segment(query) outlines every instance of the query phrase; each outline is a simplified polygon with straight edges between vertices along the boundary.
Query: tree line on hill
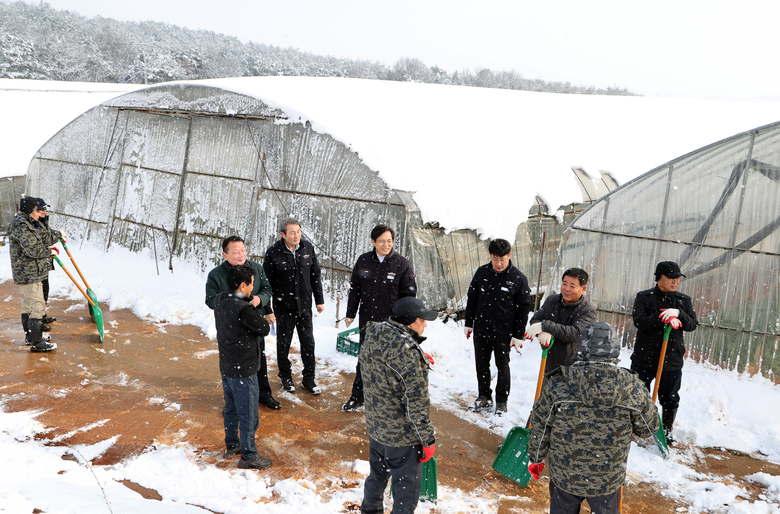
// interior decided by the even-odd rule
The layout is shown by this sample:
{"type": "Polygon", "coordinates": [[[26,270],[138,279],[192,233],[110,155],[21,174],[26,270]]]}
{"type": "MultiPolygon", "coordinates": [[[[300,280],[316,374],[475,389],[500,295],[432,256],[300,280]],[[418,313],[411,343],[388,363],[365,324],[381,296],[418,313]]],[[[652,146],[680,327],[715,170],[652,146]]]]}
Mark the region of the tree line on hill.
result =
{"type": "Polygon", "coordinates": [[[401,58],[391,68],[380,62],[339,58],[251,42],[245,44],[235,37],[203,30],[192,30],[158,22],[125,22],[101,17],[89,18],[70,11],[55,9],[45,2],[35,5],[19,1],[11,3],[0,1],[0,78],[96,82],[150,84],[176,80],[190,80],[231,77],[280,75],[291,76],[324,76],[420,82],[508,89],[583,94],[632,95],[628,90],[616,87],[600,88],[524,78],[517,71],[467,70],[450,73],[436,66],[429,67],[418,58],[401,58]]]}

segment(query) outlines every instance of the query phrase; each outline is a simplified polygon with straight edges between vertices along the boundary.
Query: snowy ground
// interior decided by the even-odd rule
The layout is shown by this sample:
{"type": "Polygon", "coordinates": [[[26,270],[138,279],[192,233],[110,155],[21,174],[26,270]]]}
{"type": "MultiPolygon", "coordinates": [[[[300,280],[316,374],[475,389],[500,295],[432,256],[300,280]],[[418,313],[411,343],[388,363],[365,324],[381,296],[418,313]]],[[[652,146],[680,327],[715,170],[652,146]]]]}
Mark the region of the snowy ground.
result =
{"type": "MultiPolygon", "coordinates": [[[[108,504],[112,513],[203,513],[199,506],[221,512],[318,513],[343,512],[344,502],[361,502],[361,486],[325,496],[310,481],[290,479],[274,482],[257,472],[234,469],[224,470],[199,463],[193,446],[158,447],[113,466],[90,466],[87,462],[105,452],[116,439],[85,447],[46,446],[33,437],[45,430],[36,419],[37,411],[5,413],[0,396],[0,512],[31,513],[35,507],[46,512],[90,514],[107,512],[108,504]],[[118,482],[124,478],[159,492],[164,501],[147,500],[118,482]],[[74,453],[75,460],[62,460],[64,453],[74,453]],[[275,503],[265,503],[275,494],[275,503]]],[[[687,361],[675,434],[682,442],[699,447],[725,447],[747,453],[762,453],[770,462],[780,462],[780,387],[759,376],[750,376],[687,361]]],[[[196,325],[212,338],[215,334],[212,312],[203,304],[205,276],[186,263],[174,261],[174,273],[161,269],[159,276],[149,255],[132,254],[122,249],[112,249],[108,256],[98,251],[70,246],[102,304],[114,309],[128,308],[141,318],[196,325]]],[[[513,389],[506,418],[467,413],[463,407],[474,398],[476,384],[471,343],[464,338],[461,326],[437,321],[429,323],[425,348],[437,361],[430,377],[432,403],[500,436],[513,426],[524,423],[532,403],[540,359],[539,345],[527,343],[521,355],[512,354],[513,389]]],[[[748,478],[766,487],[765,497],[751,503],[738,498],[748,496],[740,485],[693,470],[689,452],[673,450],[671,461],[664,461],[654,447],[646,449],[632,444],[628,481],[653,483],[665,496],[689,505],[688,512],[718,512],[738,514],[780,514],[780,477],[759,472],[748,478]]],[[[315,336],[318,342],[318,364],[322,374],[353,372],[355,359],[335,352],[335,302],[327,301],[325,312],[315,318],[315,336]]],[[[495,506],[473,491],[462,491],[440,486],[436,512],[495,512],[495,506]]],[[[78,299],[81,294],[60,270],[51,274],[52,295],[78,299]]],[[[0,248],[0,280],[10,280],[8,246],[0,248]]],[[[368,473],[367,461],[344,462],[342,466],[363,476],[368,473]]],[[[435,506],[423,503],[417,512],[431,512],[435,506]]],[[[622,364],[628,366],[628,352],[621,354],[622,364]]]]}

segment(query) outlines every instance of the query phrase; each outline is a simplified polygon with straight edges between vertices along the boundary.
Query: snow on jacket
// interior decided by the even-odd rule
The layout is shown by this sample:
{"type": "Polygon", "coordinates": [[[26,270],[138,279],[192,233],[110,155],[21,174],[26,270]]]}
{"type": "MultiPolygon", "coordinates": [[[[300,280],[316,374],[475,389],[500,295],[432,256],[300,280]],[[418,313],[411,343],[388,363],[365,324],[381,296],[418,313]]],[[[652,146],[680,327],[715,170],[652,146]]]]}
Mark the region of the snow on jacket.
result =
{"type": "Polygon", "coordinates": [[[412,329],[393,320],[381,322],[369,322],[366,327],[364,340],[360,351],[359,358],[363,379],[367,432],[372,439],[386,446],[400,447],[417,445],[430,446],[435,442],[434,429],[430,419],[430,403],[428,387],[428,361],[420,346],[425,339],[412,329]]]}
{"type": "Polygon", "coordinates": [[[508,345],[513,337],[520,339],[524,336],[527,319],[531,308],[530,291],[527,278],[510,261],[506,269],[497,273],[490,262],[478,268],[470,284],[467,295],[467,304],[465,312],[465,326],[472,328],[477,336],[490,340],[504,342],[508,345]]]}
{"type": "Polygon", "coordinates": [[[313,245],[308,241],[301,240],[294,256],[282,238],[267,250],[263,263],[263,267],[273,292],[273,301],[266,306],[265,313],[269,314],[275,311],[286,313],[301,313],[312,310],[312,294],[317,304],[324,304],[324,298],[321,280],[321,271],[313,245]]]}
{"type": "Polygon", "coordinates": [[[583,497],[591,497],[611,494],[618,490],[625,480],[627,462],[632,436],[649,437],[659,429],[658,413],[645,386],[634,372],[607,361],[579,361],[571,366],[561,368],[550,377],[533,409],[532,422],[528,445],[529,458],[532,463],[540,463],[547,457],[549,474],[555,485],[570,494],[583,497]]]}
{"type": "Polygon", "coordinates": [[[583,296],[577,301],[569,305],[565,304],[562,294],[554,294],[547,298],[542,306],[531,318],[530,324],[541,322],[543,331],[551,334],[554,338],[554,343],[548,354],[545,374],[549,375],[561,366],[571,365],[576,359],[577,340],[584,327],[597,320],[596,307],[583,296]]]}
{"type": "Polygon", "coordinates": [[[269,333],[270,328],[262,313],[251,305],[248,298],[238,291],[226,291],[218,294],[213,301],[219,353],[220,372],[227,377],[239,378],[249,376],[257,373],[261,366],[261,360],[260,337],[264,337],[269,333]]]}
{"type": "Polygon", "coordinates": [[[632,315],[634,324],[638,329],[634,346],[634,351],[631,357],[631,361],[645,367],[657,368],[663,340],[663,335],[665,324],[659,317],[661,309],[674,308],[680,311],[678,318],[682,324],[681,329],[671,330],[664,361],[664,371],[676,371],[683,368],[685,351],[683,331],[693,332],[699,325],[693,308],[691,298],[683,293],[675,292],[664,293],[657,286],[651,289],[639,292],[634,303],[632,315]]]}
{"type": "Polygon", "coordinates": [[[35,220],[26,213],[18,212],[8,227],[8,232],[10,240],[10,254],[13,280],[15,284],[20,285],[34,284],[47,278],[51,267],[50,256],[51,252],[50,247],[60,240],[61,236],[60,232],[49,228],[47,223],[35,220]]]}
{"type": "Polygon", "coordinates": [[[352,273],[349,295],[345,317],[354,319],[359,312],[359,326],[362,330],[369,321],[385,321],[391,314],[393,305],[398,299],[409,296],[416,297],[417,291],[415,277],[411,263],[405,258],[393,250],[380,262],[374,250],[359,256],[352,273]]]}
{"type": "MultiPolygon", "coordinates": [[[[210,271],[207,278],[205,303],[209,308],[214,309],[214,300],[219,293],[225,291],[229,290],[227,283],[227,272],[233,267],[226,261],[222,261],[224,262],[210,271]]],[[[270,284],[267,279],[262,265],[253,261],[247,259],[247,262],[255,269],[254,284],[252,295],[260,297],[260,303],[257,309],[262,311],[266,305],[270,302],[272,291],[270,284]]]]}

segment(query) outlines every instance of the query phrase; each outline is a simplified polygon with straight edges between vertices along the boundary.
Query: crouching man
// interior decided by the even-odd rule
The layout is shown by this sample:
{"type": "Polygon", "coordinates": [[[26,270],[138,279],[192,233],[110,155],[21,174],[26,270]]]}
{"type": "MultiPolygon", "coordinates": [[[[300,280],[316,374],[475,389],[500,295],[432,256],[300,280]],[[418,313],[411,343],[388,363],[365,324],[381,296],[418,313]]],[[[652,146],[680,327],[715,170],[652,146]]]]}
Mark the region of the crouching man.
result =
{"type": "Polygon", "coordinates": [[[620,509],[622,485],[625,480],[627,462],[632,436],[649,437],[659,429],[657,411],[644,384],[635,373],[617,365],[621,346],[611,326],[604,322],[595,322],[585,327],[578,339],[577,360],[573,365],[562,367],[550,377],[533,409],[531,430],[528,445],[530,461],[529,470],[536,480],[544,467],[543,459],[548,458],[550,480],[551,514],[572,514],[580,512],[580,505],[586,498],[594,514],[617,514],[620,509]]]}
{"type": "Polygon", "coordinates": [[[226,450],[223,457],[228,458],[240,453],[241,457],[238,466],[242,468],[260,469],[270,467],[273,461],[258,455],[255,443],[255,433],[259,426],[258,404],[259,400],[259,386],[257,373],[261,365],[261,339],[269,333],[270,328],[262,313],[254,308],[249,299],[254,287],[255,270],[251,265],[241,264],[230,268],[227,272],[227,290],[219,293],[213,302],[219,352],[219,360],[225,405],[224,410],[224,422],[226,450]]]}
{"type": "Polygon", "coordinates": [[[413,297],[404,297],[393,304],[391,317],[385,322],[368,322],[358,361],[362,370],[367,431],[369,435],[369,453],[370,473],[365,482],[361,514],[383,514],[383,495],[389,478],[392,478],[393,514],[414,513],[421,492],[422,464],[434,455],[434,430],[430,418],[430,402],[428,388],[429,358],[419,346],[426,338],[421,336],[428,322],[437,318],[436,312],[427,310],[421,301],[413,297]]]}

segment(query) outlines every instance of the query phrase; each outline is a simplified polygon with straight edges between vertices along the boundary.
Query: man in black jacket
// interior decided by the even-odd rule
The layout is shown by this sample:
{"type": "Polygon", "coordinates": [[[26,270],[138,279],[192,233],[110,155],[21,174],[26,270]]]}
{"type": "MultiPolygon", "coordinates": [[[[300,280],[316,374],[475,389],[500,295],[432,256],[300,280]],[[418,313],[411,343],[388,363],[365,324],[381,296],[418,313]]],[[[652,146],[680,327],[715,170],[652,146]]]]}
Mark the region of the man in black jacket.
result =
{"type": "MultiPolygon", "coordinates": [[[[359,257],[353,269],[346,313],[345,324],[349,327],[359,311],[360,342],[362,346],[365,325],[371,321],[384,321],[391,315],[393,305],[398,299],[409,296],[416,297],[417,291],[415,277],[411,263],[405,258],[393,250],[395,231],[386,225],[378,225],[372,229],[370,237],[374,250],[363,254],[359,257]]],[[[350,398],[341,409],[346,412],[353,411],[364,404],[363,382],[359,363],[358,362],[350,398]]]]}
{"type": "Polygon", "coordinates": [[[294,331],[298,333],[301,357],[304,366],[302,386],[312,394],[321,394],[321,389],[315,384],[315,344],[312,321],[312,295],[314,295],[317,312],[321,313],[324,309],[324,299],[321,281],[321,272],[313,245],[308,241],[302,240],[300,223],[293,218],[287,218],[281,230],[281,239],[267,250],[263,263],[263,267],[273,292],[273,308],[270,302],[266,307],[266,319],[271,323],[277,323],[277,362],[283,389],[294,393],[295,387],[292,379],[289,353],[294,331]]]}
{"type": "Polygon", "coordinates": [[[524,334],[529,311],[531,307],[530,290],[526,276],[511,264],[511,244],[503,239],[494,239],[488,246],[491,262],[478,268],[468,289],[465,316],[465,332],[468,339],[474,332],[474,345],[477,377],[478,381],[478,397],[469,409],[475,411],[489,410],[493,405],[490,368],[491,354],[495,354],[495,360],[498,371],[495,414],[501,416],[507,411],[507,402],[511,386],[511,378],[509,366],[510,356],[510,345],[520,343],[524,334]]]}
{"type": "Polygon", "coordinates": [[[583,269],[577,268],[570,268],[565,271],[562,277],[561,288],[561,293],[549,296],[539,310],[532,316],[526,336],[531,339],[537,336],[541,345],[549,346],[552,337],[554,337],[553,347],[549,350],[545,370],[545,379],[560,367],[572,365],[576,360],[576,351],[578,339],[584,327],[597,320],[596,307],[584,297],[590,276],[583,269]]]}
{"type": "Polygon", "coordinates": [[[269,325],[263,316],[250,302],[249,298],[253,291],[255,271],[251,265],[244,264],[231,267],[227,273],[228,290],[218,294],[213,300],[219,352],[219,360],[225,404],[223,411],[226,449],[223,457],[228,458],[240,453],[241,457],[238,466],[245,469],[260,469],[270,467],[273,461],[258,455],[255,443],[255,433],[259,426],[258,404],[259,398],[258,372],[261,366],[262,349],[259,341],[269,333],[269,325]]]}
{"type": "MultiPolygon", "coordinates": [[[[224,239],[222,243],[222,254],[224,261],[209,272],[205,288],[206,292],[205,302],[209,308],[214,309],[214,300],[219,293],[228,290],[227,277],[228,271],[233,267],[248,263],[255,271],[254,287],[249,297],[249,302],[254,308],[262,313],[265,307],[270,301],[272,293],[271,288],[261,264],[248,259],[245,243],[240,236],[233,235],[224,239]]],[[[267,375],[267,363],[265,353],[265,340],[261,339],[261,365],[258,378],[260,393],[259,402],[270,409],[277,410],[281,408],[281,404],[273,398],[267,375]]]]}
{"type": "Polygon", "coordinates": [[[677,291],[682,274],[678,264],[672,261],[663,261],[657,265],[655,273],[656,286],[651,289],[639,292],[636,297],[632,311],[633,322],[638,330],[631,359],[631,370],[637,372],[649,391],[658,369],[665,325],[670,324],[673,329],[670,335],[664,360],[658,391],[659,399],[662,409],[662,420],[668,444],[673,444],[672,430],[680,399],[679,395],[685,351],[683,331],[693,332],[699,324],[690,297],[677,291]]]}

